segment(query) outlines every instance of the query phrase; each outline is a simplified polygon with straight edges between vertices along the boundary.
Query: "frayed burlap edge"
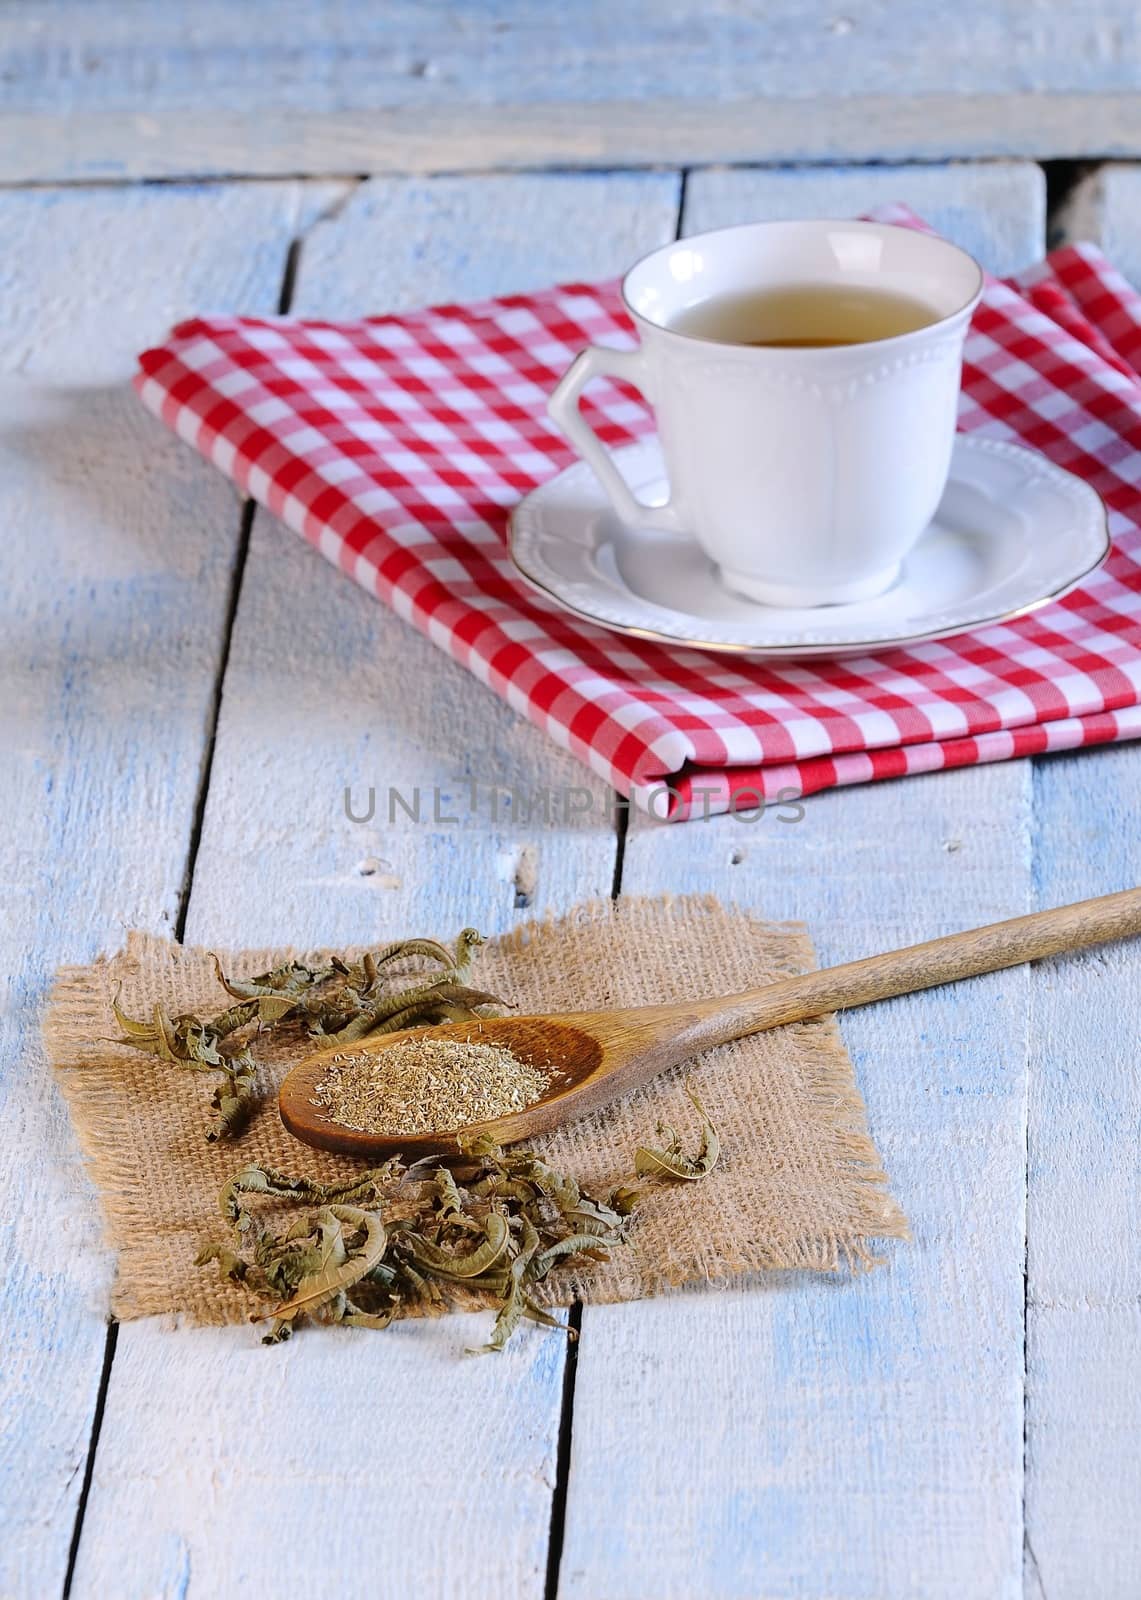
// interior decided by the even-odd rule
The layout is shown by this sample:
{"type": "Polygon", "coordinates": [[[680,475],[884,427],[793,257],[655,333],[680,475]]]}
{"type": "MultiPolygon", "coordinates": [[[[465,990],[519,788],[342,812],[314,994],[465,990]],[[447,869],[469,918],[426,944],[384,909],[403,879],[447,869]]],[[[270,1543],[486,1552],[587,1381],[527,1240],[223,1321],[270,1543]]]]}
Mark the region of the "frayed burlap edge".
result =
{"type": "MultiPolygon", "coordinates": [[[[601,1193],[630,1174],[636,1145],[652,1141],[659,1118],[695,1137],[696,1121],[681,1086],[688,1076],[719,1127],[724,1154],[717,1171],[699,1184],[653,1190],[639,1209],[629,1245],[605,1262],[551,1276],[546,1303],[627,1301],[684,1285],[722,1283],[769,1271],[864,1269],[877,1263],[875,1241],[908,1237],[906,1219],[890,1196],[852,1069],[833,1018],[822,1018],[728,1044],[664,1075],[626,1100],[535,1141],[543,1157],[601,1193]]],[[[268,1105],[237,1144],[205,1144],[211,1078],[160,1065],[117,1043],[109,1002],[121,984],[124,1009],[142,1015],[157,998],[174,1011],[223,1002],[208,953],[132,932],[124,952],[58,973],[43,1026],[48,1055],[59,1075],[84,1155],[101,1199],[105,1235],[119,1262],[111,1309],[122,1319],[173,1310],[200,1324],[245,1320],[252,1306],[246,1293],[191,1265],[201,1238],[224,1235],[215,1200],[224,1178],[251,1160],[329,1180],[362,1166],[294,1142],[268,1105]]],[[[814,966],[811,943],[802,925],[762,923],[705,895],[594,902],[520,926],[488,944],[479,968],[479,984],[517,999],[524,1010],[558,1010],[656,1002],[744,989],[814,966]]],[[[266,1097],[309,1045],[298,1038],[284,1045],[271,1037],[258,1043],[266,1097]]],[[[277,949],[219,954],[227,971],[256,972],[296,952],[277,949]]]]}

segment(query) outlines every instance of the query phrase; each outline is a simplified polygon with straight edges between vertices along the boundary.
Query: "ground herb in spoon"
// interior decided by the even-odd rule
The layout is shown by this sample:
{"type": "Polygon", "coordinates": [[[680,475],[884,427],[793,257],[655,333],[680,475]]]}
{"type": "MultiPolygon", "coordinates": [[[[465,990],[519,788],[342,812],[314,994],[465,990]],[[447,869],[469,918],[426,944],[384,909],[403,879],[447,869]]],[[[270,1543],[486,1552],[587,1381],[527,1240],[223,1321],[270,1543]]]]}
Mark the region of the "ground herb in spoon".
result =
{"type": "Polygon", "coordinates": [[[368,1133],[413,1134],[444,1131],[495,1119],[520,1111],[542,1098],[551,1081],[544,1071],[516,1057],[509,1049],[494,1043],[433,1038],[428,1034],[395,1043],[376,1054],[346,1052],[332,1057],[325,1075],[313,1093],[312,1102],[338,1125],[368,1133]]]}

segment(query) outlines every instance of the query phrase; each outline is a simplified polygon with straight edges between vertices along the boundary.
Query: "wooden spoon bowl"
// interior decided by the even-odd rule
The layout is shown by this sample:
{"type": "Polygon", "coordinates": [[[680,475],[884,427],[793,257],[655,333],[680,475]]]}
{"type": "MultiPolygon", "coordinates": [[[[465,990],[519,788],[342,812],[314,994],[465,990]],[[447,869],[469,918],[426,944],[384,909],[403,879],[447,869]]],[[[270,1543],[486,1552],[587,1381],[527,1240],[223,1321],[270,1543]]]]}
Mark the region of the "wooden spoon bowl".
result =
{"type": "MultiPolygon", "coordinates": [[[[427,1155],[457,1154],[460,1137],[486,1134],[502,1145],[541,1134],[637,1089],[659,1072],[707,1048],[758,1031],[1141,932],[1141,890],[1134,889],[944,937],[901,950],[790,978],[740,995],[637,1008],[501,1018],[433,1027],[432,1038],[497,1044],[552,1075],[548,1092],[533,1104],[506,1117],[464,1127],[412,1135],[359,1132],[330,1120],[312,1100],[332,1058],[346,1049],[332,1046],[307,1058],[286,1077],[280,1092],[280,1115],[288,1131],[308,1144],[377,1162],[400,1153],[408,1162],[427,1155]]],[[[348,1048],[378,1056],[407,1037],[425,1035],[421,1028],[365,1039],[348,1048]]]]}
{"type": "Polygon", "coordinates": [[[423,1027],[365,1038],[354,1045],[328,1048],[309,1056],[290,1072],[280,1089],[279,1108],[282,1121],[291,1134],[310,1145],[340,1153],[380,1161],[399,1153],[409,1162],[431,1155],[457,1154],[460,1133],[466,1138],[485,1133],[501,1146],[555,1128],[572,1114],[581,1114],[610,1100],[616,1091],[611,1075],[603,1072],[604,1048],[589,1026],[613,1013],[584,1013],[565,1016],[527,1016],[443,1024],[430,1028],[431,1039],[503,1045],[519,1059],[548,1073],[552,1081],[546,1095],[523,1110],[499,1119],[440,1132],[396,1135],[369,1133],[348,1128],[330,1119],[327,1112],[313,1102],[314,1093],[335,1056],[369,1054],[381,1059],[386,1050],[408,1039],[425,1037],[423,1027]]]}

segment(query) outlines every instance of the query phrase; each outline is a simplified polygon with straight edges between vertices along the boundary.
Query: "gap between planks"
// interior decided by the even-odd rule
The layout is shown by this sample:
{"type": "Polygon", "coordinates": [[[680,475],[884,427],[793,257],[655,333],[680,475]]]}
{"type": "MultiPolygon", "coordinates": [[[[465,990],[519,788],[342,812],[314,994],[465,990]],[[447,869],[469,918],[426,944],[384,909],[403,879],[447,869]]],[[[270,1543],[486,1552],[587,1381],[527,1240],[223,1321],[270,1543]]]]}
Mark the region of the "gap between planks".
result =
{"type": "Polygon", "coordinates": [[[1073,170],[1075,182],[1105,166],[1136,166],[1134,159],[1107,153],[1102,155],[1012,156],[997,154],[962,159],[950,153],[910,157],[884,163],[847,156],[820,162],[745,157],[724,161],[694,159],[684,164],[668,161],[627,162],[601,161],[597,164],[572,164],[555,161],[524,167],[492,163],[475,168],[451,165],[424,172],[413,169],[291,171],[265,175],[252,170],[226,173],[190,169],[175,174],[146,176],[87,176],[70,179],[15,179],[0,177],[0,193],[68,192],[197,188],[261,187],[326,184],[347,186],[345,195],[313,221],[324,221],[336,216],[352,196],[354,188],[373,179],[426,183],[487,178],[577,178],[656,174],[686,177],[710,171],[767,174],[832,174],[862,170],[873,172],[885,166],[894,171],[982,170],[1034,165],[1063,174],[1073,170]]]}
{"type": "Polygon", "coordinates": [[[896,171],[941,173],[947,169],[983,171],[1018,166],[1039,166],[1050,179],[1051,205],[1066,198],[1074,186],[1105,168],[1132,168],[1138,161],[1108,153],[1091,156],[1068,154],[1014,157],[997,154],[962,159],[950,153],[902,158],[888,163],[864,162],[857,157],[840,157],[830,162],[806,162],[778,159],[744,158],[722,161],[694,159],[683,166],[675,162],[572,164],[553,162],[521,167],[491,163],[477,168],[441,167],[428,173],[414,170],[326,170],[315,172],[286,172],[264,175],[252,170],[224,174],[190,169],[176,174],[137,177],[127,176],[19,180],[0,176],[0,193],[70,192],[194,188],[229,188],[327,184],[345,186],[345,195],[314,221],[335,218],[358,186],[373,179],[415,182],[480,179],[485,177],[524,178],[610,177],[616,174],[679,174],[683,180],[694,174],[716,171],[759,174],[835,174],[863,170],[874,172],[884,165],[896,171]]]}
{"type": "MultiPolygon", "coordinates": [[[[565,1536],[565,1528],[571,1469],[575,1391],[580,1347],[583,1336],[583,1305],[577,1299],[570,1308],[568,1343],[565,1366],[556,1466],[556,1479],[553,1492],[544,1600],[558,1600],[559,1575],[565,1536]]],[[[615,854],[611,899],[616,901],[621,897],[626,845],[629,832],[631,803],[614,790],[612,794],[615,835],[615,854]]],[[[685,225],[687,189],[691,169],[681,168],[674,228],[674,239],[681,238],[685,225]]]]}
{"type": "MultiPolygon", "coordinates": [[[[556,1464],[556,1478],[553,1490],[544,1600],[557,1600],[561,1559],[564,1541],[566,1512],[570,1478],[575,1388],[579,1350],[582,1338],[583,1310],[581,1302],[576,1300],[571,1306],[568,1318],[568,1345],[566,1353],[556,1464]]],[[[613,789],[612,794],[615,837],[615,850],[611,900],[617,900],[621,894],[626,840],[629,828],[630,802],[613,789]]],[[[686,190],[690,169],[681,169],[674,229],[675,238],[679,237],[684,226],[686,190]]]]}
{"type": "MultiPolygon", "coordinates": [[[[255,500],[245,499],[241,509],[238,541],[223,627],[218,673],[209,712],[201,773],[197,793],[183,885],[180,894],[173,938],[178,943],[183,942],[195,869],[201,843],[206,806],[216,748],[222,698],[257,507],[255,500]]],[[[285,254],[275,312],[284,316],[290,309],[305,229],[291,240],[285,254]]],[[[325,219],[330,213],[325,209],[315,221],[325,219]]],[[[345,202],[343,197],[335,203],[337,208],[345,202]]]]}

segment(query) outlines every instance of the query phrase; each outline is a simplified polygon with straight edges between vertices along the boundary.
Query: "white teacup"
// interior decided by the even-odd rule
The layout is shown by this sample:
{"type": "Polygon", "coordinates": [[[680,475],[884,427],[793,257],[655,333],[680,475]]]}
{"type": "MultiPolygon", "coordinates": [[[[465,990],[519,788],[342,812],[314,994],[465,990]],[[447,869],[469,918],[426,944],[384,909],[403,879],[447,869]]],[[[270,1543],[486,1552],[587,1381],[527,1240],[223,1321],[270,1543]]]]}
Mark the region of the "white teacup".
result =
{"type": "Polygon", "coordinates": [[[594,470],[621,518],[630,525],[692,535],[718,567],[728,586],[763,603],[786,606],[824,605],[865,599],[891,587],[903,558],[932,518],[946,483],[954,435],[964,338],[982,288],[982,270],[969,254],[943,240],[910,229],[868,222],[804,221],[749,224],[700,235],[665,246],[639,261],[624,278],[622,294],[642,340],[635,352],[592,346],[581,353],[551,396],[549,413],[594,470]],[[894,337],[819,348],[720,343],[670,326],[705,301],[791,286],[888,291],[929,307],[930,323],[894,337]],[[636,384],[654,408],[671,491],[665,504],[650,506],[637,500],[577,407],[583,386],[604,374],[636,384]]]}

